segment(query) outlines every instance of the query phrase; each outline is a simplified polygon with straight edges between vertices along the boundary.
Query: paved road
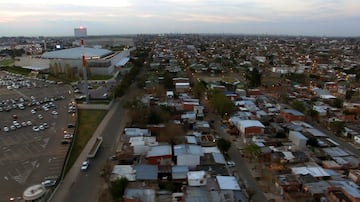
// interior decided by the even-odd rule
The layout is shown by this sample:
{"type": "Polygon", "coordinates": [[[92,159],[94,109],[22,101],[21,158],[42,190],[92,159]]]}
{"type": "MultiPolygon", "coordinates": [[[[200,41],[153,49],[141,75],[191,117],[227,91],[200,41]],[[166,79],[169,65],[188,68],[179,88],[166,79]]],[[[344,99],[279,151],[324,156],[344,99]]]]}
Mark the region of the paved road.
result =
{"type": "MultiPolygon", "coordinates": [[[[248,190],[255,191],[255,193],[252,199],[252,201],[267,201],[267,200],[264,194],[261,190],[260,186],[256,180],[254,179],[247,166],[245,160],[241,157],[240,153],[237,148],[233,143],[228,153],[230,157],[236,164],[235,171],[236,169],[238,176],[239,174],[241,185],[240,185],[243,189],[244,185],[248,190]]],[[[215,123],[215,129],[216,131],[219,135],[220,136],[229,140],[233,139],[232,138],[229,134],[224,131],[220,124],[220,120],[216,120],[215,123]]]]}
{"type": "Polygon", "coordinates": [[[91,202],[97,200],[104,184],[104,180],[99,173],[104,167],[109,158],[117,148],[119,140],[127,121],[126,114],[126,110],[123,109],[122,104],[125,101],[132,98],[136,93],[133,91],[136,86],[132,85],[129,90],[130,93],[122,97],[121,100],[115,100],[109,111],[95,132],[89,143],[80,155],[74,165],[69,172],[53,197],[50,201],[55,202],[72,201],[76,202],[83,201],[91,202]],[[87,154],[90,150],[93,142],[98,135],[103,136],[103,142],[95,158],[91,159],[88,171],[84,172],[80,171],[81,162],[86,159],[87,154]]]}

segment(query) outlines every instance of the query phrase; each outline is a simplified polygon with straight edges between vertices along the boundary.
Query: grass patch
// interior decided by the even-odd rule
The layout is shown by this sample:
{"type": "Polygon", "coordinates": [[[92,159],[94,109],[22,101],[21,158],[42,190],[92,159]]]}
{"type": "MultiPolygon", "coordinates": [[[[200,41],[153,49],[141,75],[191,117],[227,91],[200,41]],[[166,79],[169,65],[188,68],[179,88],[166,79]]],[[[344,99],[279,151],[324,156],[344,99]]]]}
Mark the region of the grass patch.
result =
{"type": "Polygon", "coordinates": [[[6,60],[4,60],[0,61],[0,66],[8,66],[13,64],[14,62],[14,60],[10,59],[6,60]]]}
{"type": "Polygon", "coordinates": [[[88,79],[91,80],[108,80],[112,78],[114,76],[110,75],[90,75],[88,79]]]}
{"type": "Polygon", "coordinates": [[[78,125],[77,132],[74,144],[70,155],[69,160],[65,169],[65,174],[69,171],[80,154],[95,131],[107,112],[106,110],[79,110],[78,113],[78,125]]]}
{"type": "Polygon", "coordinates": [[[30,74],[31,70],[29,69],[25,69],[20,67],[12,66],[4,66],[0,68],[2,70],[9,71],[7,72],[19,74],[27,76],[30,74]]]}

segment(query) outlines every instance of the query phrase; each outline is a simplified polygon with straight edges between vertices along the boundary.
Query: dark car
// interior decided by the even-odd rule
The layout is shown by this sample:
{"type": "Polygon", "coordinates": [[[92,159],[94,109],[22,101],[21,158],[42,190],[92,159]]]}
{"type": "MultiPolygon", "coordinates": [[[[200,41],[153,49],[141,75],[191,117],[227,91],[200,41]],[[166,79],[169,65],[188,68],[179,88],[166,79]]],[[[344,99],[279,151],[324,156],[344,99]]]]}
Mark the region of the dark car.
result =
{"type": "Polygon", "coordinates": [[[68,124],[67,127],[70,128],[74,128],[76,126],[73,124],[68,124]]]}
{"type": "Polygon", "coordinates": [[[69,139],[63,139],[61,142],[61,144],[70,144],[71,142],[71,140],[69,139]]]}

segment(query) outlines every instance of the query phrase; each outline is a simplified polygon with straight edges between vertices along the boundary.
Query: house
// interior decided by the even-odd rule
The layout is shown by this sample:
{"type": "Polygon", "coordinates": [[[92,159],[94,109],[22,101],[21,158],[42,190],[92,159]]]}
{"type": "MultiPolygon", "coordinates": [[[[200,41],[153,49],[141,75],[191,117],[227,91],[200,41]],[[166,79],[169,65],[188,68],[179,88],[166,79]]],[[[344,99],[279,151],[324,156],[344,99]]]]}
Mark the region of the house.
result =
{"type": "Polygon", "coordinates": [[[360,184],[360,170],[356,169],[352,170],[350,170],[348,176],[351,180],[358,184],[360,184]]]}
{"type": "Polygon", "coordinates": [[[207,184],[207,176],[205,171],[189,171],[187,174],[188,185],[191,186],[203,186],[207,184]]]}
{"type": "Polygon", "coordinates": [[[305,149],[306,147],[306,145],[308,138],[307,138],[301,133],[297,131],[290,131],[289,134],[289,140],[295,145],[296,149],[301,150],[305,149]]]}
{"type": "Polygon", "coordinates": [[[151,134],[150,130],[146,129],[136,128],[125,128],[123,132],[125,136],[129,137],[144,136],[151,136],[151,134]]]}
{"type": "Polygon", "coordinates": [[[176,158],[176,164],[179,165],[185,165],[191,167],[195,167],[200,164],[200,157],[204,155],[203,151],[201,146],[192,144],[180,144],[182,145],[177,145],[173,146],[174,154],[174,155],[176,158]]]}
{"type": "Polygon", "coordinates": [[[231,117],[233,118],[230,118],[230,122],[235,126],[236,126],[240,133],[244,135],[244,137],[249,137],[255,135],[260,135],[264,133],[264,129],[265,127],[260,121],[256,120],[245,120],[239,119],[235,117],[231,117]]]}
{"type": "Polygon", "coordinates": [[[345,195],[351,202],[360,202],[360,195],[359,186],[353,182],[352,181],[344,180],[329,180],[330,188],[329,186],[328,191],[332,191],[335,190],[339,191],[345,195]]]}
{"type": "Polygon", "coordinates": [[[140,165],[135,165],[136,176],[136,180],[139,181],[157,181],[158,179],[158,167],[157,165],[139,164],[140,165]]]}
{"type": "Polygon", "coordinates": [[[131,147],[132,147],[134,155],[146,154],[148,151],[150,146],[154,146],[159,144],[158,143],[156,140],[156,137],[152,136],[137,136],[135,137],[130,137],[129,142],[131,147]]]}
{"type": "Polygon", "coordinates": [[[133,182],[131,181],[136,181],[136,172],[133,166],[131,165],[115,165],[113,168],[110,179],[112,181],[114,181],[121,178],[125,177],[128,181],[133,182]]]}
{"type": "Polygon", "coordinates": [[[188,166],[173,166],[171,172],[172,170],[172,180],[186,180],[187,178],[187,174],[189,171],[189,170],[188,166]]]}
{"type": "Polygon", "coordinates": [[[149,164],[156,165],[171,165],[172,163],[172,150],[171,145],[156,145],[158,146],[154,146],[150,147],[150,148],[146,155],[146,158],[149,164]]]}
{"type": "Polygon", "coordinates": [[[140,188],[127,188],[124,193],[123,197],[123,201],[126,202],[155,202],[156,200],[156,193],[154,189],[140,188]]]}
{"type": "Polygon", "coordinates": [[[296,175],[290,174],[284,174],[280,175],[277,175],[275,185],[280,188],[280,190],[287,192],[292,191],[300,191],[301,189],[301,184],[296,175]]]}
{"type": "Polygon", "coordinates": [[[190,88],[190,83],[188,82],[184,83],[176,83],[175,86],[175,90],[177,93],[181,93],[190,91],[191,87],[190,88]]]}
{"type": "Polygon", "coordinates": [[[218,183],[220,190],[231,190],[235,191],[236,190],[240,191],[241,190],[237,180],[234,176],[218,176],[220,175],[216,176],[216,180],[218,183]]]}
{"type": "Polygon", "coordinates": [[[183,99],[182,102],[182,110],[187,111],[193,111],[195,110],[195,106],[201,105],[200,104],[199,99],[183,99]]]}
{"type": "Polygon", "coordinates": [[[305,119],[305,115],[302,113],[296,110],[292,109],[284,109],[280,111],[280,115],[284,120],[288,122],[295,121],[304,121],[305,119]]]}

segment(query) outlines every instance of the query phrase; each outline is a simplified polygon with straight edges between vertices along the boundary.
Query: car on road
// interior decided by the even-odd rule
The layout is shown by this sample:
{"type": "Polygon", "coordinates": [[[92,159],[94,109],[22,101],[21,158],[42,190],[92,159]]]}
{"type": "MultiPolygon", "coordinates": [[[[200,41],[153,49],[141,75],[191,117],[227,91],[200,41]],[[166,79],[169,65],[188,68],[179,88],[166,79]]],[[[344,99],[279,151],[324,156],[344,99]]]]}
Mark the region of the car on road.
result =
{"type": "Polygon", "coordinates": [[[81,169],[82,171],[86,171],[88,169],[90,162],[89,164],[89,160],[86,160],[82,162],[81,169]]]}
{"type": "Polygon", "coordinates": [[[73,137],[73,135],[68,133],[64,135],[64,139],[72,139],[73,137]]]}
{"type": "Polygon", "coordinates": [[[50,180],[46,180],[40,183],[46,187],[51,187],[55,185],[56,184],[56,180],[48,179],[50,180]]]}
{"type": "Polygon", "coordinates": [[[236,165],[234,161],[227,161],[226,164],[227,167],[235,167],[235,165],[236,165]]]}
{"type": "Polygon", "coordinates": [[[61,144],[70,144],[71,143],[71,139],[63,139],[61,142],[61,144]]]}

